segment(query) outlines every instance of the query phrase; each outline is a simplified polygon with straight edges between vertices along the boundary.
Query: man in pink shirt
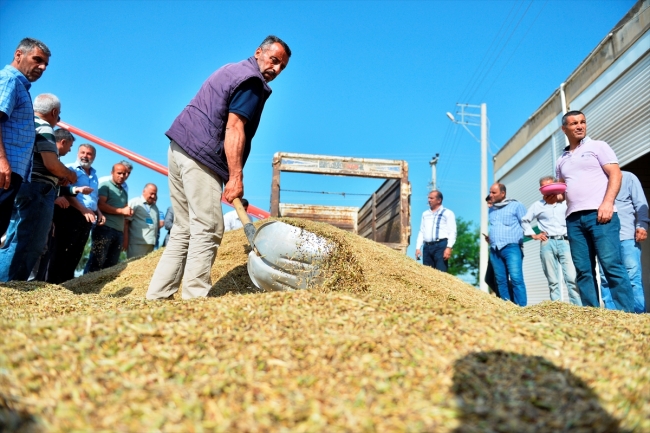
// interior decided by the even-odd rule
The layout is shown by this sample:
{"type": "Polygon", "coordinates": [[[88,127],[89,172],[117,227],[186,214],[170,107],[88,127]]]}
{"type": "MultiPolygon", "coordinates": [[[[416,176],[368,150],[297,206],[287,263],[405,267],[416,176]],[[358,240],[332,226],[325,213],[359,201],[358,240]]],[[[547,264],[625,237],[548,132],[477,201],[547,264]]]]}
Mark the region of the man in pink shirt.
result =
{"type": "MultiPolygon", "coordinates": [[[[600,306],[595,267],[595,260],[597,255],[610,286],[612,297],[617,309],[628,312],[634,312],[634,302],[632,289],[626,269],[622,263],[619,238],[620,222],[614,205],[614,201],[620,189],[622,176],[615,153],[606,142],[593,140],[587,136],[586,118],[582,112],[570,111],[562,117],[562,129],[569,141],[569,146],[565,148],[556,165],[557,178],[567,183],[566,198],[567,202],[566,223],[572,258],[577,272],[576,281],[583,305],[596,307],[600,306]]],[[[558,200],[564,200],[564,195],[559,195],[558,200]]]]}

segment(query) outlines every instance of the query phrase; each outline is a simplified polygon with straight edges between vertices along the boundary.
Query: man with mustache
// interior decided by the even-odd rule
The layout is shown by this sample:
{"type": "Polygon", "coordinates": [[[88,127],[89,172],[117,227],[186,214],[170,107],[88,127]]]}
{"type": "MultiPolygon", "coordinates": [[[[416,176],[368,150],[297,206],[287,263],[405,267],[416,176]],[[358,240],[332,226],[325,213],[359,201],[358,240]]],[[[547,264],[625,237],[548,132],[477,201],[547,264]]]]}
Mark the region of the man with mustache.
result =
{"type": "Polygon", "coordinates": [[[171,297],[183,283],[183,299],[207,296],[212,286],[210,273],[224,230],[221,202],[222,193],[228,203],[243,196],[243,168],[251,148],[251,141],[257,129],[265,103],[272,90],[267,84],[279,75],[288,64],[291,52],[287,44],[276,36],[268,36],[256,50],[253,56],[241,62],[226,65],[214,72],[205,82],[197,94],[176,119],[166,134],[171,141],[168,156],[170,198],[175,213],[174,230],[152,278],[146,297],[150,299],[163,299],[171,297]]]}
{"type": "Polygon", "coordinates": [[[86,143],[79,146],[77,162],[66,165],[75,171],[78,181],[71,186],[78,187],[90,187],[93,191],[89,194],[76,197],[63,197],[70,205],[66,207],[55,206],[54,215],[54,244],[52,256],[48,269],[47,282],[58,284],[73,278],[75,270],[83,254],[83,251],[94,223],[101,227],[105,222],[105,218],[98,206],[98,175],[92,166],[96,153],[95,147],[86,143]]]}
{"type": "Polygon", "coordinates": [[[0,71],[0,236],[5,233],[9,224],[13,210],[14,200],[23,181],[29,182],[33,152],[34,141],[36,136],[34,124],[34,112],[31,98],[29,91],[32,83],[38,80],[46,69],[51,55],[50,51],[44,43],[36,39],[24,38],[19,44],[15,52],[12,63],[0,71]]]}

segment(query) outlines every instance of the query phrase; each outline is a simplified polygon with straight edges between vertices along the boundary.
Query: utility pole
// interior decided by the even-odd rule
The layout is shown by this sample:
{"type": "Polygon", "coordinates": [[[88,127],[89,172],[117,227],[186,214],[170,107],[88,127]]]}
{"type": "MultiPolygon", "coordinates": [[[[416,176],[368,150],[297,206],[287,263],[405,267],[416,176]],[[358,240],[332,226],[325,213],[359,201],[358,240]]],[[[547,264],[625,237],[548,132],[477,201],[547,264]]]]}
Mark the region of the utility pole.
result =
{"type": "MultiPolygon", "coordinates": [[[[487,182],[487,155],[488,139],[487,116],[487,104],[475,105],[457,103],[456,105],[461,109],[455,113],[460,115],[460,120],[456,120],[455,116],[449,112],[445,113],[451,121],[464,127],[467,132],[481,145],[481,175],[480,198],[480,232],[483,234],[488,234],[488,212],[487,205],[485,201],[488,191],[487,182]],[[480,127],[480,139],[476,137],[468,127],[468,125],[480,127]],[[480,109],[480,114],[466,112],[467,108],[474,110],[480,109]],[[479,118],[481,123],[475,123],[475,118],[479,118]],[[466,120],[467,116],[471,120],[466,120]]],[[[479,275],[479,286],[481,290],[488,292],[488,287],[483,279],[487,270],[488,258],[488,244],[483,240],[481,234],[480,239],[479,275]]]]}
{"type": "Polygon", "coordinates": [[[429,191],[437,190],[437,181],[436,166],[439,159],[439,153],[435,153],[437,154],[430,160],[429,165],[431,166],[432,172],[432,179],[430,183],[429,184],[429,191]]]}
{"type": "MultiPolygon", "coordinates": [[[[480,191],[481,208],[480,227],[481,233],[488,234],[488,210],[485,198],[488,193],[487,176],[488,178],[487,165],[488,131],[487,126],[487,106],[485,102],[480,105],[481,121],[481,193],[480,191]]],[[[487,269],[489,257],[488,245],[481,234],[479,237],[480,241],[479,279],[479,283],[481,290],[488,292],[487,285],[484,280],[487,269]]]]}

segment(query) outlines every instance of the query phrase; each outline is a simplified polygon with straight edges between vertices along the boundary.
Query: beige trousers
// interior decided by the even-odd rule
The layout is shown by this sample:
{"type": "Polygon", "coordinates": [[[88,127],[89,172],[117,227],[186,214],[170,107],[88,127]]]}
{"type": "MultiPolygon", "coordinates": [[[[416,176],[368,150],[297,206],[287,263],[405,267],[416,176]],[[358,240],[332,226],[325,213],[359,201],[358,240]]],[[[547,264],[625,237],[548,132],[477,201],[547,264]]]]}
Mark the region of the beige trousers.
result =
{"type": "Polygon", "coordinates": [[[222,180],[218,175],[204,165],[193,159],[172,140],[168,153],[168,180],[172,207],[174,211],[174,224],[169,241],[155,271],[146,295],[146,299],[164,299],[177,292],[182,281],[183,286],[182,299],[189,299],[207,296],[212,286],[210,273],[224,230],[221,202],[222,190],[222,180]]]}

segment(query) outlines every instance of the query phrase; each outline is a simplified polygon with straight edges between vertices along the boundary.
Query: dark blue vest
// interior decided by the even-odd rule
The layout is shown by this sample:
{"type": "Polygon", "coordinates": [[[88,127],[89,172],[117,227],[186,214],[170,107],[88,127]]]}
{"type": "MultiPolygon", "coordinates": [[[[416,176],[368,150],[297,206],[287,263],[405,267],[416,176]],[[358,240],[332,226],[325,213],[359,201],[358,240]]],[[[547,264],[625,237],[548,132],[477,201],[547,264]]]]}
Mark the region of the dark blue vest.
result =
{"type": "Polygon", "coordinates": [[[259,123],[264,105],[272,91],[263,78],[255,58],[251,56],[249,59],[236,63],[225,65],[213,73],[204,83],[196,95],[178,116],[166,134],[169,138],[174,140],[179,146],[193,158],[218,174],[225,183],[229,178],[228,164],[224,147],[225,132],[228,116],[228,108],[232,97],[238,87],[245,81],[251,78],[259,78],[263,84],[263,96],[253,117],[247,123],[247,130],[253,132],[246,137],[243,159],[244,165],[251,150],[251,142],[259,123]]]}

